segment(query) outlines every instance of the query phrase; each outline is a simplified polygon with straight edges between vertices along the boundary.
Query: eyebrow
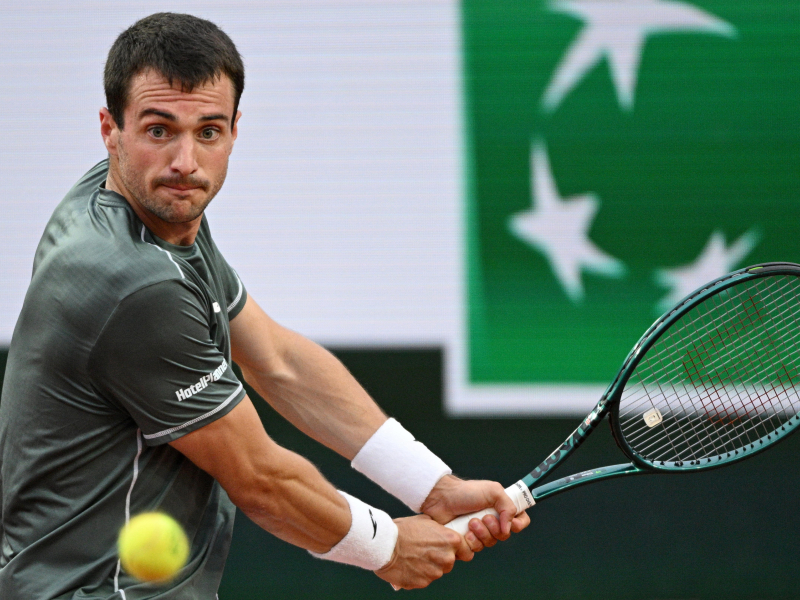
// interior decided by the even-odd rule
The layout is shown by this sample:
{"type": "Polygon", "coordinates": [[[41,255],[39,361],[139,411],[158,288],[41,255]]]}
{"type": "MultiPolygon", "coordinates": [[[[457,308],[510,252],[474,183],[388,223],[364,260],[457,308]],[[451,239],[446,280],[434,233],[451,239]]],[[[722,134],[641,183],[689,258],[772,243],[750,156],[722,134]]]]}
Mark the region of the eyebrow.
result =
{"type": "Polygon", "coordinates": [[[178,120],[176,116],[170,113],[162,111],[155,109],[143,109],[139,114],[140,119],[148,115],[155,115],[174,122],[178,120]]]}
{"type": "MultiPolygon", "coordinates": [[[[178,118],[174,114],[159,110],[150,108],[141,111],[139,114],[140,119],[148,115],[153,115],[158,116],[173,122],[177,122],[178,118]]],[[[221,113],[219,113],[200,117],[199,121],[202,122],[219,120],[228,121],[229,117],[221,113]]]]}

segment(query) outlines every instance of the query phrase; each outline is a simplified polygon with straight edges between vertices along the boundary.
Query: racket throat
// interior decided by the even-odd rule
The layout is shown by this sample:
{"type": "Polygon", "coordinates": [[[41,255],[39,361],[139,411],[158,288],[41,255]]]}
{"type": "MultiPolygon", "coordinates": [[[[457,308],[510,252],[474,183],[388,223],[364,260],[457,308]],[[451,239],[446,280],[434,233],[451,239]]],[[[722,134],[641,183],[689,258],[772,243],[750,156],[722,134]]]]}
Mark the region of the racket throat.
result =
{"type": "MultiPolygon", "coordinates": [[[[603,467],[592,469],[571,475],[540,486],[530,490],[534,502],[539,502],[546,498],[568,490],[578,486],[604,479],[608,479],[622,476],[649,473],[650,471],[643,470],[631,463],[603,467]]],[[[522,479],[522,483],[527,486],[533,484],[533,480],[529,484],[526,480],[531,476],[522,479]]]]}
{"type": "Polygon", "coordinates": [[[605,417],[609,410],[609,403],[604,396],[592,412],[588,415],[562,445],[554,451],[538,466],[531,473],[521,480],[531,490],[535,482],[543,478],[572,454],[605,417]]]}

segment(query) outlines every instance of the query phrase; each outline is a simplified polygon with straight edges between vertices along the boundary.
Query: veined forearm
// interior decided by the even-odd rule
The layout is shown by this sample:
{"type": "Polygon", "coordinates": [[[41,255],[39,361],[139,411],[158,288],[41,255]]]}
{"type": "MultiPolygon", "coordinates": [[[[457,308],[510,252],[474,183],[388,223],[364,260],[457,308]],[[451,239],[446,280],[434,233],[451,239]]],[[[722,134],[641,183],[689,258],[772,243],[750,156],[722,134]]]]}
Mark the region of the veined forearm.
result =
{"type": "Polygon", "coordinates": [[[262,528],[287,542],[317,553],[326,552],[343,538],[350,528],[350,510],[348,504],[335,489],[317,470],[311,463],[295,453],[281,448],[279,454],[279,467],[271,466],[268,471],[253,474],[250,484],[238,490],[228,491],[232,501],[252,520],[262,528]]]}
{"type": "Polygon", "coordinates": [[[246,380],[283,416],[306,434],[351,460],[361,447],[386,419],[384,414],[338,359],[322,347],[299,334],[281,326],[271,319],[250,296],[240,314],[231,321],[232,356],[242,369],[246,380]]]}
{"type": "Polygon", "coordinates": [[[303,432],[351,460],[361,447],[386,419],[385,415],[337,358],[324,348],[296,333],[286,330],[271,361],[256,368],[241,365],[246,381],[285,418],[303,432]]]}

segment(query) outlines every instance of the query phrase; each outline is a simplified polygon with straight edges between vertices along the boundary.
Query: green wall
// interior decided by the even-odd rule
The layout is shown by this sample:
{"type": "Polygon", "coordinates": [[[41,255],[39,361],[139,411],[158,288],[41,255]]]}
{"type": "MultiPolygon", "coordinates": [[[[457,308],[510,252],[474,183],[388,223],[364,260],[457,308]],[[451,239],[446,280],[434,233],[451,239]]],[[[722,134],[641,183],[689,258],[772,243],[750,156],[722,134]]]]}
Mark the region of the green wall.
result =
{"type": "MultiPolygon", "coordinates": [[[[795,436],[766,453],[729,468],[696,475],[654,476],[605,482],[563,494],[532,509],[530,528],[506,543],[477,555],[472,564],[459,563],[452,573],[423,591],[414,592],[414,598],[466,600],[471,598],[616,599],[767,599],[800,597],[800,588],[795,580],[800,553],[798,499],[800,492],[800,436],[795,436]]],[[[465,477],[495,478],[507,485],[522,476],[566,437],[577,424],[574,419],[448,419],[442,416],[442,352],[436,349],[336,351],[348,367],[389,413],[397,418],[465,477]]],[[[220,593],[221,600],[252,600],[272,598],[398,598],[387,584],[365,571],[312,559],[306,553],[265,534],[240,513],[237,521],[234,542],[220,593]]],[[[399,517],[408,510],[349,468],[348,462],[301,436],[262,402],[257,402],[266,428],[278,442],[309,457],[338,486],[399,517]]],[[[573,470],[622,461],[604,426],[600,428],[563,469],[573,470]]],[[[0,353],[0,368],[5,364],[5,352],[0,353]]]]}
{"type": "Polygon", "coordinates": [[[642,332],[672,304],[705,282],[740,267],[767,261],[797,261],[800,256],[800,122],[797,115],[800,86],[800,3],[796,0],[691,0],[687,2],[559,2],[544,0],[462,0],[462,28],[468,277],[469,377],[475,383],[564,384],[577,382],[603,384],[642,332]],[[546,89],[567,72],[578,78],[557,107],[545,108],[546,89]],[[634,78],[631,105],[619,100],[613,64],[637,64],[618,71],[634,78]],[[705,25],[681,28],[674,24],[688,18],[705,25]],[[642,10],[649,4],[650,26],[642,27],[642,10]],[[577,55],[594,57],[582,70],[577,55]],[[638,63],[612,60],[624,55],[642,60],[638,63]],[[516,228],[528,218],[530,228],[516,228]]]}

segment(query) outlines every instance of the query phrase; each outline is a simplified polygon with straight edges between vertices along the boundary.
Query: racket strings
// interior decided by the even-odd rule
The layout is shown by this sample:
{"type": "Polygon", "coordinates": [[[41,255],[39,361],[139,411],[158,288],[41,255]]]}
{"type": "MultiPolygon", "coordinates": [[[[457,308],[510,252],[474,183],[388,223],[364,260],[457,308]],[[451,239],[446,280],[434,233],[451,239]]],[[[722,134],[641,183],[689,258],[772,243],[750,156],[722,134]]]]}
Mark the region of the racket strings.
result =
{"type": "MultiPolygon", "coordinates": [[[[655,349],[662,364],[662,375],[667,374],[671,379],[674,374],[673,372],[682,370],[687,371],[691,375],[693,371],[697,371],[696,364],[694,369],[686,369],[686,362],[676,362],[671,370],[667,367],[663,366],[664,360],[664,355],[663,348],[671,344],[661,344],[655,349]]],[[[694,344],[696,348],[697,343],[680,336],[680,344],[689,345],[694,344]]],[[[737,356],[734,352],[730,352],[727,358],[732,358],[736,361],[741,360],[742,356],[737,356]]],[[[670,337],[674,338],[682,333],[681,331],[671,332],[670,337]]],[[[717,365],[715,365],[706,359],[706,369],[709,365],[713,367],[717,365]]],[[[706,390],[707,392],[709,387],[705,384],[706,390]]],[[[627,395],[630,396],[630,388],[627,395]]],[[[734,361],[734,365],[738,364],[734,361]]]]}
{"type": "MultiPolygon", "coordinates": [[[[729,420],[735,422],[739,420],[738,410],[735,414],[730,408],[722,407],[720,394],[716,393],[716,389],[721,386],[713,381],[711,386],[704,382],[699,386],[701,394],[700,398],[704,400],[705,415],[710,422],[715,424],[729,420]]],[[[763,389],[749,390],[750,401],[743,401],[740,388],[734,388],[737,397],[747,413],[752,413],[757,401],[763,410],[765,403],[765,396],[772,405],[776,397],[784,412],[786,408],[782,400],[783,394],[773,395],[763,389]]],[[[720,432],[720,440],[737,443],[736,435],[744,436],[746,443],[755,441],[752,433],[748,430],[737,426],[738,430],[730,431],[726,429],[720,432]]],[[[689,421],[695,438],[703,441],[703,446],[709,446],[704,431],[698,431],[697,421],[689,421]]],[[[780,413],[780,410],[768,410],[763,413],[774,421],[775,415],[780,413]]],[[[779,391],[787,392],[785,383],[774,387],[779,391]]],[[[730,370],[724,379],[731,380],[730,370]]],[[[765,432],[761,431],[758,436],[759,438],[765,432]]],[[[697,458],[697,451],[692,455],[697,458]]],[[[652,445],[646,449],[653,450],[652,445]]],[[[690,369],[688,375],[693,375],[690,369]]],[[[681,412],[686,413],[685,408],[681,412]]],[[[670,445],[675,446],[674,441],[670,445]]],[[[700,451],[706,451],[705,447],[700,451]]]]}
{"type": "Polygon", "coordinates": [[[713,295],[686,313],[647,351],[627,383],[619,405],[619,422],[625,440],[638,455],[651,462],[689,462],[721,457],[761,443],[800,412],[800,397],[797,389],[800,384],[800,311],[796,300],[800,291],[798,279],[791,276],[773,276],[748,281],[713,295]]]}
{"type": "MultiPolygon", "coordinates": [[[[661,377],[666,380],[673,379],[675,372],[685,370],[685,364],[677,362],[670,366],[664,364],[664,347],[671,344],[661,344],[650,351],[649,358],[652,359],[653,355],[657,355],[662,364],[662,370],[661,377]]],[[[629,387],[626,391],[626,397],[630,400],[636,389],[629,387]]],[[[737,357],[735,353],[731,353],[728,358],[741,359],[741,355],[737,357]]],[[[683,338],[678,341],[683,344],[687,344],[692,343],[683,338]]],[[[670,338],[674,338],[675,336],[680,334],[680,332],[674,332],[670,334],[670,338]]],[[[715,366],[708,362],[706,367],[711,366],[715,366]]],[[[648,398],[645,392],[641,397],[648,398]]],[[[637,408],[634,404],[632,408],[637,408]]],[[[734,366],[738,363],[734,362],[734,366]]],[[[659,381],[657,385],[661,385],[659,381]]],[[[793,334],[796,336],[799,334],[793,334]]],[[[792,347],[797,347],[793,345],[792,347]]]]}
{"type": "MultiPolygon", "coordinates": [[[[704,407],[705,409],[705,415],[711,423],[724,422],[728,420],[736,421],[739,416],[721,407],[720,400],[708,384],[701,385],[701,398],[705,399],[704,407]]],[[[735,388],[738,397],[748,413],[753,412],[752,409],[758,403],[763,407],[765,404],[763,390],[751,390],[750,395],[754,400],[750,402],[745,401],[741,401],[741,392],[735,388]]],[[[746,431],[733,432],[746,435],[748,441],[753,441],[752,434],[746,431]]],[[[779,401],[781,397],[780,391],[784,391],[786,386],[784,384],[781,386],[776,386],[779,392],[777,397],[779,401]],[[780,390],[782,386],[784,389],[780,390]]],[[[729,441],[733,437],[729,431],[724,431],[723,439],[727,438],[729,441]]],[[[766,415],[774,420],[776,411],[767,411],[766,415]]],[[[696,425],[693,428],[696,437],[703,439],[701,436],[702,432],[698,432],[696,425]]],[[[767,398],[772,401],[775,398],[770,398],[768,391],[767,398]]],[[[712,387],[718,387],[717,383],[712,387]]],[[[728,379],[730,379],[730,374],[728,373],[728,379]]],[[[690,423],[694,426],[694,421],[690,423]]],[[[673,441],[672,446],[675,445],[673,441]]]]}

